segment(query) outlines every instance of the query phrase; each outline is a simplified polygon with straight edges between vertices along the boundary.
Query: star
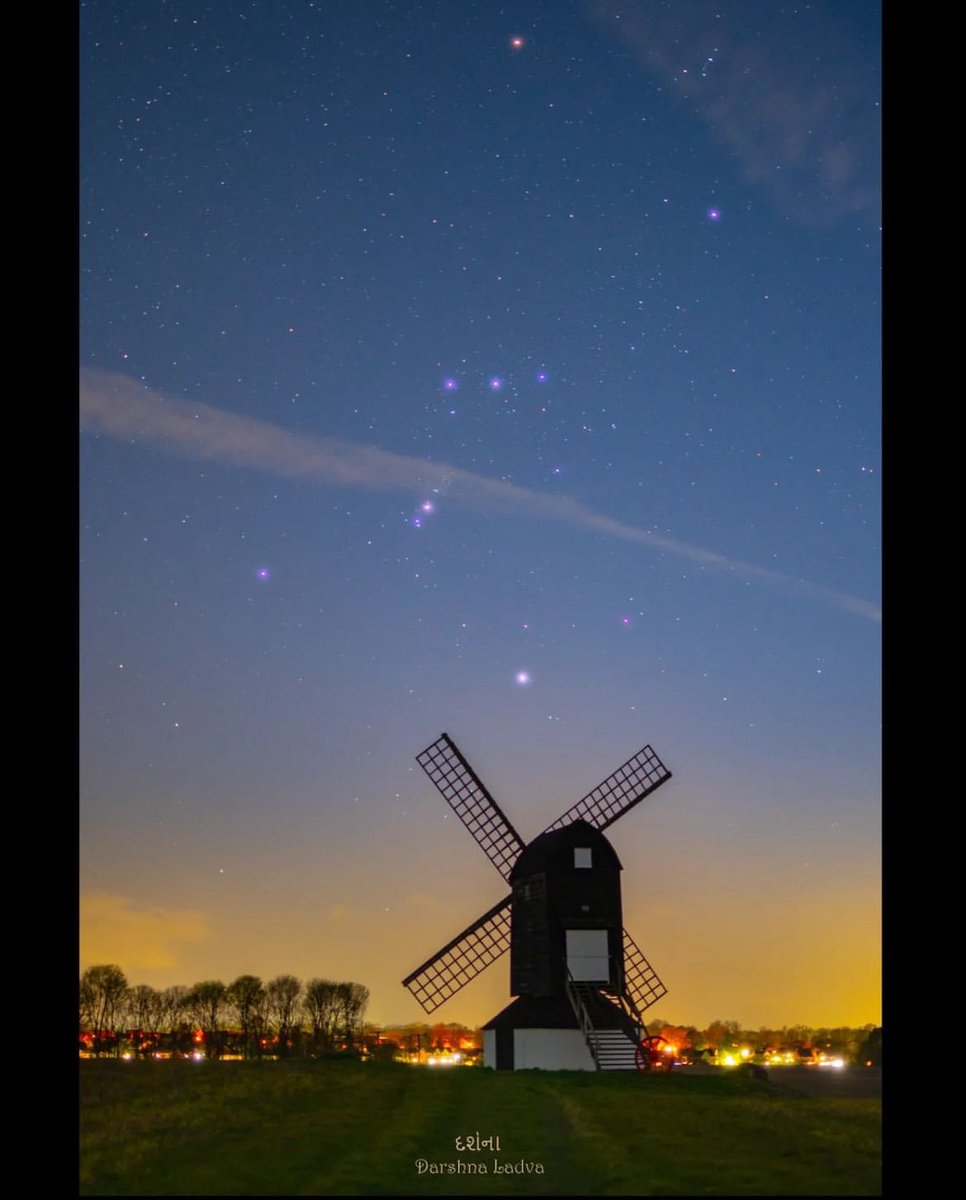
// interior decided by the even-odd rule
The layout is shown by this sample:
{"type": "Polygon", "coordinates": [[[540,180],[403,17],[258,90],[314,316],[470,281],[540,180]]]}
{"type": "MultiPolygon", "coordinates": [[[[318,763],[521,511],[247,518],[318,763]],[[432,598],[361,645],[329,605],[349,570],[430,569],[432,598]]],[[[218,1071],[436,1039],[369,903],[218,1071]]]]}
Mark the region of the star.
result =
{"type": "Polygon", "coordinates": [[[721,210],[715,207],[712,207],[707,210],[707,217],[709,221],[716,222],[720,221],[722,215],[721,210]]]}
{"type": "Polygon", "coordinates": [[[518,35],[510,36],[509,42],[510,48],[515,51],[520,51],[525,47],[526,43],[525,38],[518,35]]]}
{"type": "Polygon", "coordinates": [[[268,580],[270,576],[269,568],[265,567],[262,567],[257,570],[257,577],[261,580],[268,580]]]}
{"type": "Polygon", "coordinates": [[[531,683],[531,677],[528,671],[522,670],[515,675],[515,682],[520,686],[525,686],[531,683]]]}

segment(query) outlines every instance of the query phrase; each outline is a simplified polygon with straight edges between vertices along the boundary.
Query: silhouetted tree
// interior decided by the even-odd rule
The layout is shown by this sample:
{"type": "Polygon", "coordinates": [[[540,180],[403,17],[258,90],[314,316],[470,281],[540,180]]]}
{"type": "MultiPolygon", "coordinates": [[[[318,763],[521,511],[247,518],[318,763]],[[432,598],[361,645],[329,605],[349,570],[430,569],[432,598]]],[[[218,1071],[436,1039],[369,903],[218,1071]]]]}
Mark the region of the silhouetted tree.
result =
{"type": "Polygon", "coordinates": [[[226,992],[227,1003],[235,1018],[242,1035],[244,1052],[246,1058],[251,1056],[253,1050],[260,1054],[260,1036],[265,1023],[266,994],[261,979],[252,975],[241,975],[229,985],[226,992]]]}
{"type": "Polygon", "coordinates": [[[287,1056],[301,992],[301,983],[296,977],[289,975],[280,975],[269,982],[266,988],[267,1012],[279,1039],[279,1055],[283,1058],[287,1056]]]}
{"type": "Polygon", "coordinates": [[[80,988],[82,1021],[89,1022],[93,1038],[93,1052],[99,1056],[105,1044],[105,1034],[110,1034],[115,1055],[118,1049],[117,1034],[118,1017],[122,1015],[128,984],[123,972],[116,964],[95,965],[87,969],[82,976],[80,988]]]}
{"type": "Polygon", "coordinates": [[[90,1033],[93,1039],[95,1028],[95,1011],[96,1003],[94,985],[87,979],[86,974],[80,978],[79,997],[79,1028],[82,1033],[90,1033]]]}
{"type": "Polygon", "coordinates": [[[218,1058],[220,1050],[220,1018],[225,1005],[226,989],[223,981],[202,981],[194,985],[187,998],[187,1010],[202,1032],[206,1057],[210,1059],[218,1058]]]}
{"type": "Polygon", "coordinates": [[[174,985],[165,989],[162,995],[162,999],[164,1010],[164,1018],[168,1028],[174,1030],[185,1021],[188,1011],[188,1002],[191,990],[183,985],[174,985]]]}
{"type": "Polygon", "coordinates": [[[162,994],[149,985],[141,984],[127,989],[125,1008],[127,1030],[135,1055],[142,1055],[142,1045],[145,1041],[144,1033],[155,1033],[160,1027],[163,1009],[162,994]]]}
{"type": "Polygon", "coordinates": [[[192,1049],[192,1033],[188,1020],[188,1002],[191,990],[183,985],[174,985],[165,989],[161,997],[163,1008],[163,1027],[170,1031],[170,1043],[173,1049],[181,1053],[189,1053],[192,1049]]]}
{"type": "Polygon", "coordinates": [[[735,1047],[741,1039],[741,1031],[739,1023],[733,1020],[719,1020],[712,1022],[704,1032],[704,1037],[707,1045],[717,1050],[724,1047],[735,1047]]]}
{"type": "Polygon", "coordinates": [[[369,989],[362,985],[351,981],[338,984],[338,993],[339,1027],[347,1045],[351,1047],[354,1042],[355,1031],[361,1023],[369,998],[369,989]]]}
{"type": "Polygon", "coordinates": [[[866,1027],[867,1031],[858,1048],[857,1055],[857,1061],[862,1065],[870,1065],[876,1067],[882,1067],[882,1027],[866,1027]]]}
{"type": "Polygon", "coordinates": [[[333,1050],[339,1014],[339,985],[333,981],[314,977],[306,985],[303,1007],[312,1027],[313,1048],[315,1053],[333,1050]]]}

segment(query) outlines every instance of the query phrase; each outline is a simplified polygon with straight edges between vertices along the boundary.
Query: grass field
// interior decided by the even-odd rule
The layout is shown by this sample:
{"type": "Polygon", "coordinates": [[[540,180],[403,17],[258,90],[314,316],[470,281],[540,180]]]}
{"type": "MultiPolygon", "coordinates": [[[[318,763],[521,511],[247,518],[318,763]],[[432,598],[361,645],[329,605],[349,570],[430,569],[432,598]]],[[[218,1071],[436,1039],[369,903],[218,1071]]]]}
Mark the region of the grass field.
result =
{"type": "Polygon", "coordinates": [[[533,1072],[503,1073],[458,1068],[435,1071],[401,1065],[351,1062],[227,1063],[86,1061],[81,1063],[81,1195],[761,1195],[880,1195],[880,1102],[874,1099],[808,1098],[776,1085],[725,1074],[640,1076],[635,1073],[533,1072]],[[475,1132],[500,1138],[501,1151],[456,1151],[455,1139],[475,1132]],[[485,1165],[488,1173],[418,1172],[417,1162],[485,1165]],[[497,1164],[524,1164],[524,1173],[493,1172],[497,1164]]]}

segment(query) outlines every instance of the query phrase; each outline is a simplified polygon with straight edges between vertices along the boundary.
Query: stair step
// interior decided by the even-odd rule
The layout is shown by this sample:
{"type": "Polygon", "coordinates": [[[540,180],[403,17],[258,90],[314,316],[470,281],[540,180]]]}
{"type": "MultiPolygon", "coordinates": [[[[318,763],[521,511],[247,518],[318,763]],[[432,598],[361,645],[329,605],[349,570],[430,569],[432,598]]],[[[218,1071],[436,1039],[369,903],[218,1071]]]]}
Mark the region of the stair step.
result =
{"type": "MultiPolygon", "coordinates": [[[[578,1016],[581,1020],[588,1046],[594,1058],[598,1070],[636,1070],[636,1041],[621,1028],[594,1029],[592,1015],[601,990],[589,984],[570,980],[570,994],[578,1016]]],[[[625,1011],[623,1006],[614,1005],[620,1012],[625,1011]]],[[[611,1007],[609,1000],[607,1006],[611,1007]]]]}
{"type": "Polygon", "coordinates": [[[600,1070],[636,1070],[636,1046],[622,1030],[592,1030],[589,1038],[593,1042],[597,1064],[600,1070]]]}

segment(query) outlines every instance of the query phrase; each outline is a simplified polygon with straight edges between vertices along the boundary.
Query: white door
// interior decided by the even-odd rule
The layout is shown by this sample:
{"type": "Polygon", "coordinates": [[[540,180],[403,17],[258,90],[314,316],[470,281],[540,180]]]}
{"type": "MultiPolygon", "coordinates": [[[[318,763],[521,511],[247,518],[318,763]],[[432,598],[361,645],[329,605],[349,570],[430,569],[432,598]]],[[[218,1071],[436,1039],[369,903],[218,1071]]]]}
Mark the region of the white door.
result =
{"type": "Polygon", "coordinates": [[[610,974],[608,952],[608,935],[606,930],[566,930],[566,945],[568,966],[574,981],[601,982],[609,982],[610,974]]]}

